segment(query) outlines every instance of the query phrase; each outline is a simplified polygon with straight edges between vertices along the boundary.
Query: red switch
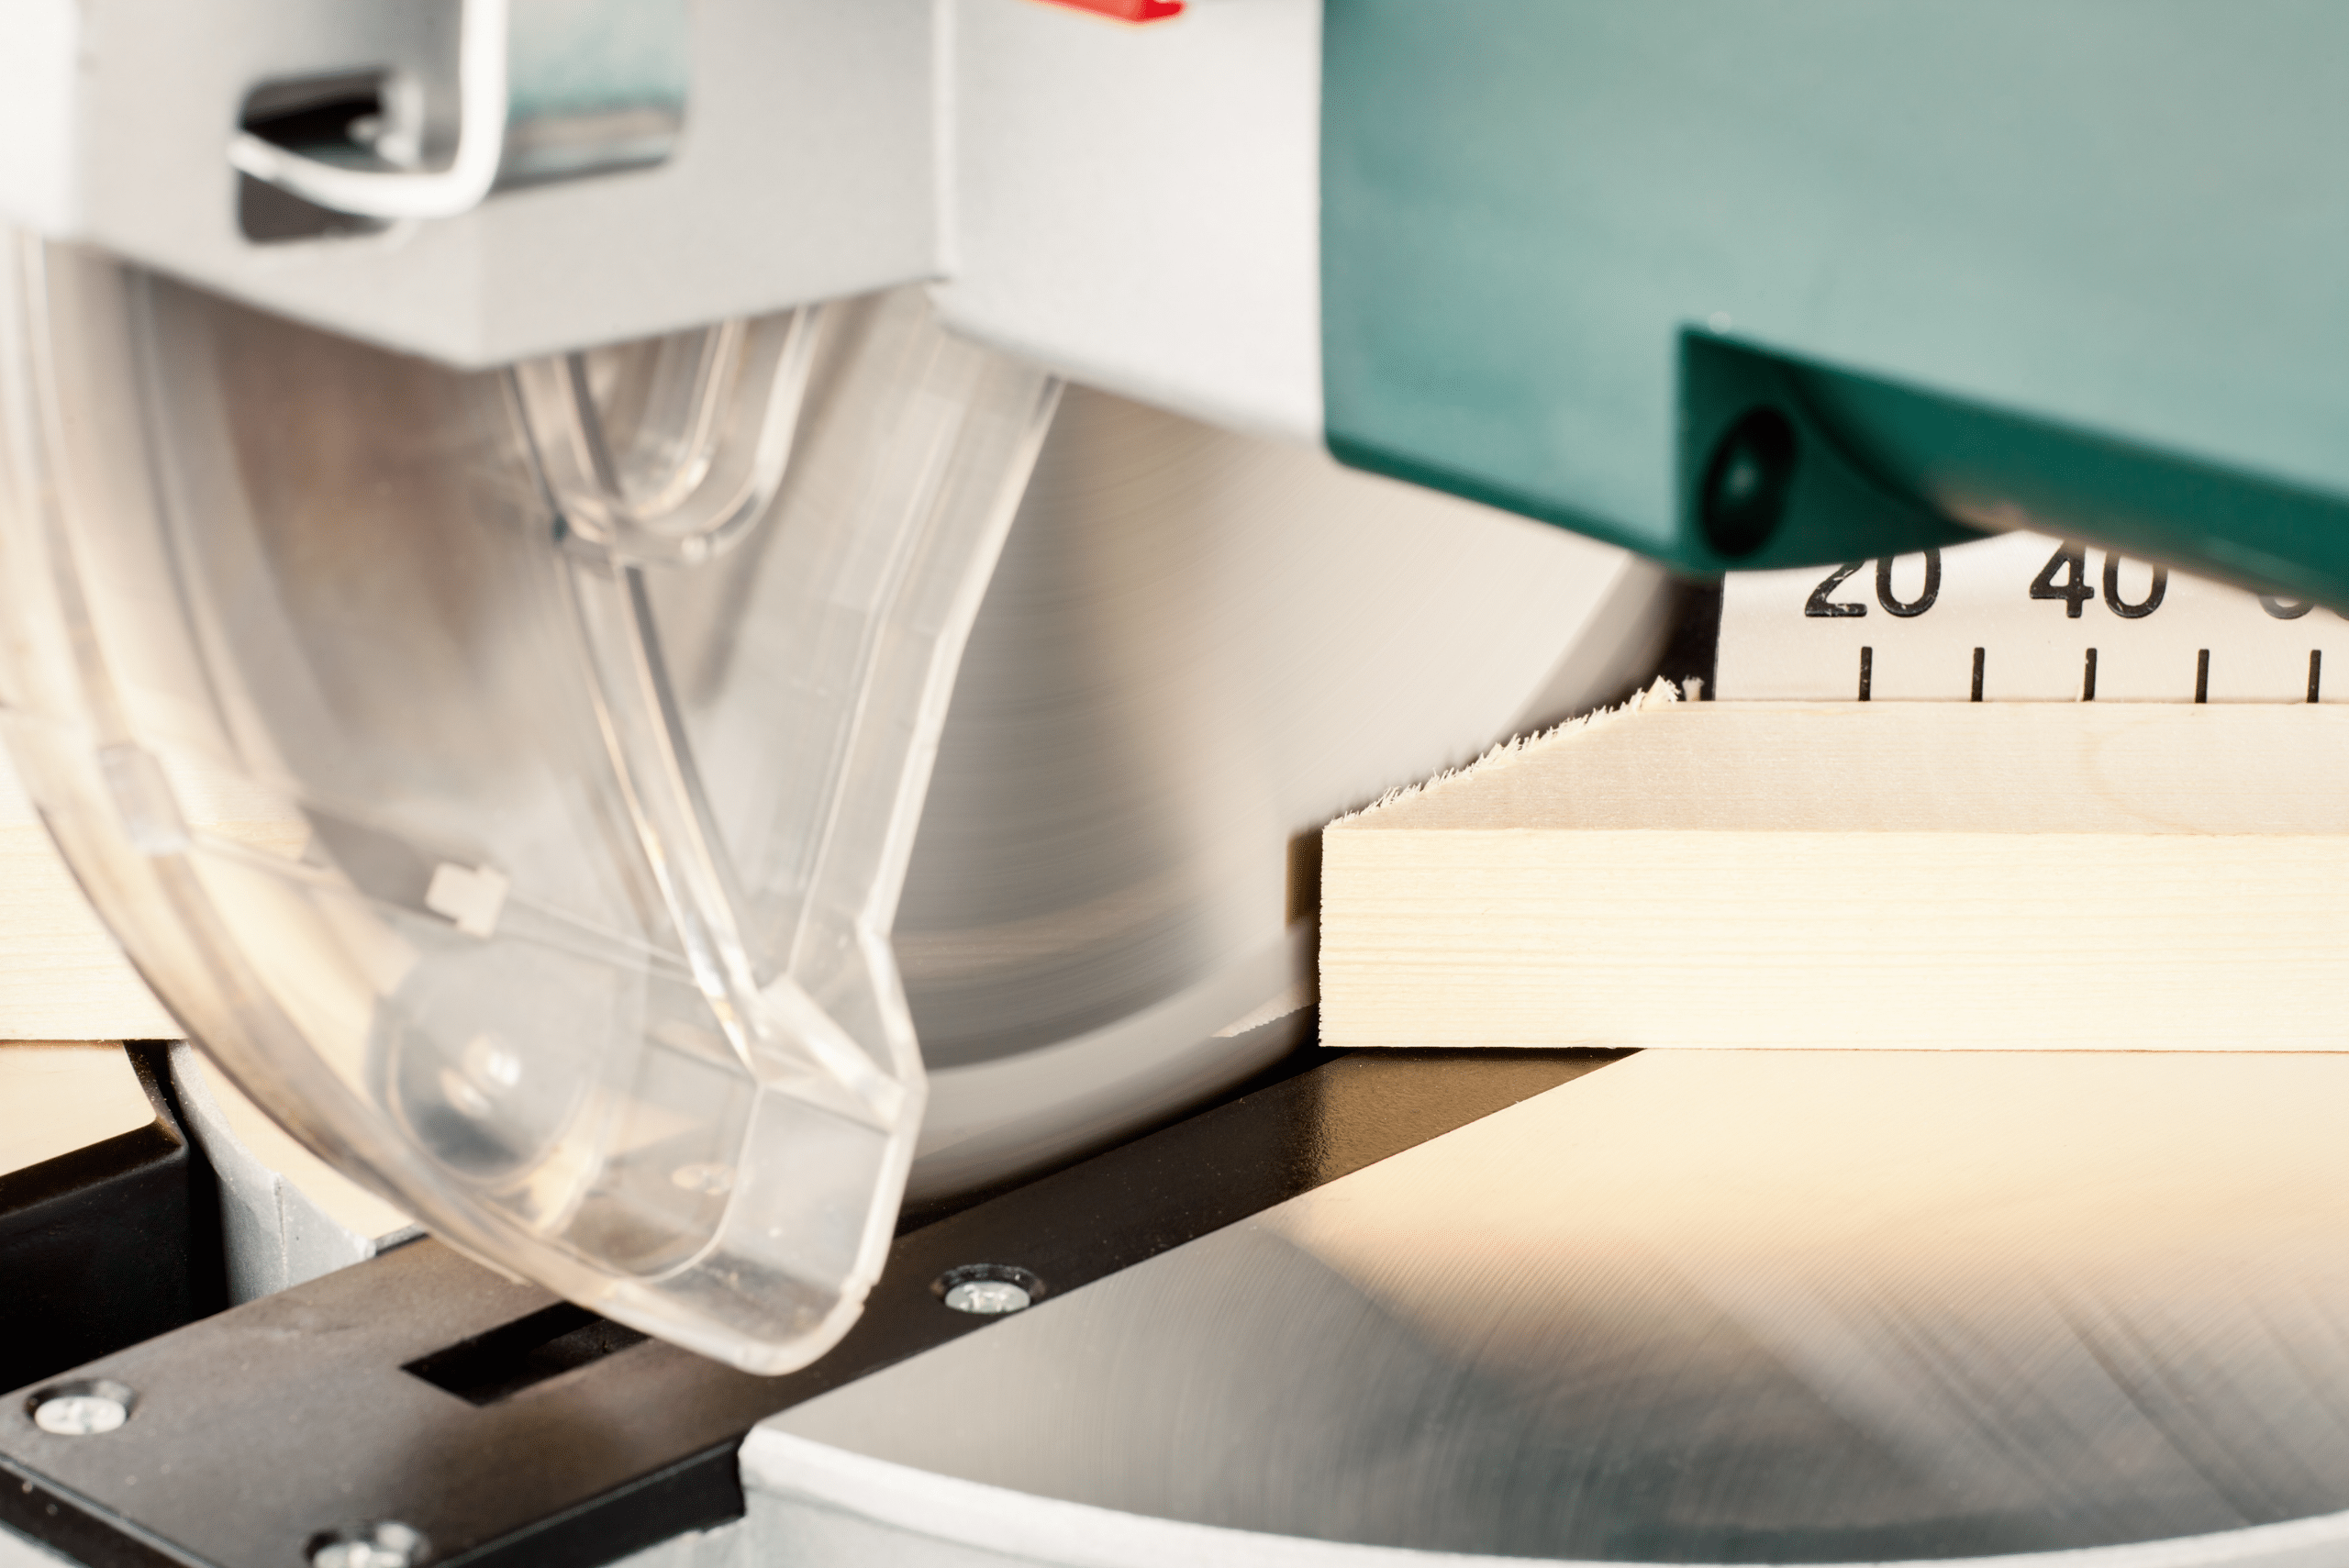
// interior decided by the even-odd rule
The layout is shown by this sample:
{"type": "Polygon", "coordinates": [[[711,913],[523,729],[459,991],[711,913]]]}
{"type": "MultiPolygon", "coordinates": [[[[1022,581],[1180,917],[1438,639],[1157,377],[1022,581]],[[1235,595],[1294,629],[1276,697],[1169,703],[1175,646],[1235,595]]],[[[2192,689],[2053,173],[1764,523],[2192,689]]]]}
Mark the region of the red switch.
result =
{"type": "Polygon", "coordinates": [[[1184,9],[1184,0],[1044,0],[1050,4],[1055,4],[1139,24],[1178,16],[1184,9]]]}

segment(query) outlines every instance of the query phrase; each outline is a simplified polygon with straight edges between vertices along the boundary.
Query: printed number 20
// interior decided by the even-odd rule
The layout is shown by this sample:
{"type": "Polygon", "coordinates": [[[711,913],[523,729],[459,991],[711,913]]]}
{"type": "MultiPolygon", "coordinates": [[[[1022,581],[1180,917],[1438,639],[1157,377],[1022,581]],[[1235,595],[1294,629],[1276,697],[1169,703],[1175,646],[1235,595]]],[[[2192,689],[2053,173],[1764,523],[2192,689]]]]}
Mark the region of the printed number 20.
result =
{"type": "MultiPolygon", "coordinates": [[[[1876,603],[1887,613],[1900,618],[1920,617],[1934,606],[1940,590],[1943,565],[1938,549],[1924,550],[1925,574],[1922,587],[1917,598],[1904,602],[1896,595],[1891,582],[1892,557],[1877,559],[1875,579],[1876,603]]],[[[1831,595],[1866,563],[1856,560],[1841,565],[1815,586],[1805,604],[1804,613],[1807,617],[1842,617],[1865,616],[1868,608],[1865,603],[1837,601],[1831,595]]]]}

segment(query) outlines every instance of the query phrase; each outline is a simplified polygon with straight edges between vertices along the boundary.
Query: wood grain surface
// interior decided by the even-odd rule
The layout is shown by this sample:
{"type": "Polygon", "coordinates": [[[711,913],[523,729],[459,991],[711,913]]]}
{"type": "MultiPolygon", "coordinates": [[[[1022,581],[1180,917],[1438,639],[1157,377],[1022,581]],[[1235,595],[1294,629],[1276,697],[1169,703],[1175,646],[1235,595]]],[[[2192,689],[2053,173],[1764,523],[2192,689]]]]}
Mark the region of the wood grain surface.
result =
{"type": "Polygon", "coordinates": [[[1682,704],[1652,701],[1526,744],[1334,825],[1325,833],[1320,992],[1322,1039],[1329,1045],[2199,1050],[2343,1050],[2349,1035],[2349,711],[2307,706],[1682,704]]]}

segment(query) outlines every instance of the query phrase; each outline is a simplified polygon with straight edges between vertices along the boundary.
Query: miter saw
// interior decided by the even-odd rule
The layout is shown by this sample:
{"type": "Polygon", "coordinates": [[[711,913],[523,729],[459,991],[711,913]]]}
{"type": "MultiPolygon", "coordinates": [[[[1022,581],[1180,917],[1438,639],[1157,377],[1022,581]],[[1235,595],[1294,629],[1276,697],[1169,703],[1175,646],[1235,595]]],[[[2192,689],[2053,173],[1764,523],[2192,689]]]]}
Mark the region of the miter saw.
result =
{"type": "MultiPolygon", "coordinates": [[[[1579,1362],[1429,1308],[1410,1256],[1363,1262],[1338,1215],[1375,1162],[1441,1186],[1475,1128],[1653,1070],[1592,1053],[1335,1057],[1310,1047],[1316,827],[1341,810],[1667,673],[1704,695],[1719,573],[1893,557],[2026,526],[2299,599],[2349,605],[2349,469],[2337,359],[2344,22],[2324,7],[1474,0],[19,0],[0,38],[0,569],[9,753],[84,890],[206,1059],[141,1057],[161,1118],[195,1135],[269,1258],[231,1269],[246,1304],[32,1385],[0,1419],[0,1521],[86,1562],[717,1561],[1384,1562],[1397,1550],[1689,1561],[1922,1557],[2210,1537],[2229,1561],[2321,1562],[2349,1536],[2281,1523],[2349,1506],[2349,1474],[2164,1512],[2118,1461],[1920,1501],[1888,1477],[1651,1508],[1672,1445],[1613,1433],[1568,1468],[1644,1479],[1560,1515],[1554,1465],[1494,1381],[1579,1362]],[[1419,1387],[1404,1362],[1469,1368],[1479,1398],[1252,1407],[1247,1357],[1311,1359],[1272,1307],[1222,1324],[1214,1269],[1286,1278],[1259,1246],[1375,1279],[1378,1387],[1419,1387]],[[1168,1409],[1181,1452],[1103,1437],[1109,1478],[994,1461],[1053,1422],[1168,1409]],[[1134,1350],[1164,1375],[1052,1393],[1053,1323],[1134,1350]],[[1239,1451],[1312,1457],[1236,1486],[1182,1419],[1188,1387],[1239,1451]],[[1436,1455],[1365,1436],[1397,1420],[1490,1434],[1436,1455]]],[[[1709,1387],[1749,1374],[1698,1318],[1672,1349],[1709,1387]]],[[[1671,1423],[1679,1374],[1624,1383],[1617,1424],[1671,1423]]],[[[1751,1467],[1807,1394],[1785,1391],[1731,1448],[1751,1467]]]]}

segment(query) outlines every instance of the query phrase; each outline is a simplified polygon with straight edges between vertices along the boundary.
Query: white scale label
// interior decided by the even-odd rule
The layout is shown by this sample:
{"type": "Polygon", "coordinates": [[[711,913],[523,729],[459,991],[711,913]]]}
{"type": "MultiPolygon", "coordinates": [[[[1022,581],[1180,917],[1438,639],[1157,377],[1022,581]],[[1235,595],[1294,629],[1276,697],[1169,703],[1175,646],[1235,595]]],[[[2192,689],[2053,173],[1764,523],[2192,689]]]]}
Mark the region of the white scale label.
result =
{"type": "Polygon", "coordinates": [[[1725,578],[1713,696],[1725,700],[1893,700],[2269,702],[2349,701],[2349,622],[2335,611],[2266,595],[2037,534],[2011,533],[1937,550],[1823,568],[1730,574],[1725,578]]]}

